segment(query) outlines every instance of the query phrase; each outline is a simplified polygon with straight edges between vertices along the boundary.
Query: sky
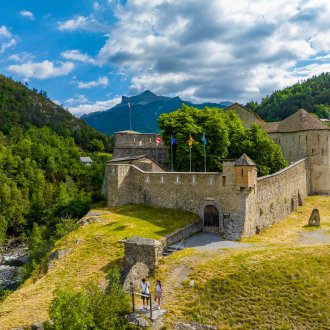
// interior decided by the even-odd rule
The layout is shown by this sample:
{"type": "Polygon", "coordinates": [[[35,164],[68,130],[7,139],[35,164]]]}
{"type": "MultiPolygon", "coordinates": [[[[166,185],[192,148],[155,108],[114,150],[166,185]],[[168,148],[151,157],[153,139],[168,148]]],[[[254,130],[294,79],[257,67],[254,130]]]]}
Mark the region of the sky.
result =
{"type": "Polygon", "coordinates": [[[31,88],[41,89],[47,92],[49,98],[62,105],[77,116],[94,111],[104,111],[121,102],[121,95],[132,96],[148,89],[159,95],[177,96],[195,103],[228,101],[245,103],[251,100],[259,101],[274,91],[321,73],[330,71],[330,1],[326,0],[203,0],[62,0],[50,1],[32,0],[28,1],[10,0],[2,1],[0,15],[0,73],[26,83],[31,88]]]}

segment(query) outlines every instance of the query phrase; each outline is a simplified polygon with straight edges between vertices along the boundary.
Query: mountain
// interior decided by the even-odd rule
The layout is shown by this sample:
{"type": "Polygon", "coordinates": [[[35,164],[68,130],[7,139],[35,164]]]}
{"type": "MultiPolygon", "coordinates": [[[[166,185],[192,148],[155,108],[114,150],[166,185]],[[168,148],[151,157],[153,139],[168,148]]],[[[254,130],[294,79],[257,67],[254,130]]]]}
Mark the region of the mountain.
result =
{"type": "Polygon", "coordinates": [[[322,73],[322,74],[300,82],[291,86],[275,92],[263,99],[260,104],[252,101],[246,104],[246,107],[254,111],[262,118],[266,121],[280,121],[290,116],[299,109],[302,108],[309,112],[314,113],[321,118],[330,118],[330,73],[322,73]]]}
{"type": "Polygon", "coordinates": [[[32,126],[38,127],[42,127],[46,126],[50,128],[59,135],[66,137],[73,137],[76,143],[84,149],[93,150],[93,140],[100,140],[104,145],[108,145],[108,138],[103,134],[88,125],[82,120],[74,116],[62,107],[49,100],[45,91],[36,89],[30,90],[27,86],[13,80],[0,74],[0,130],[7,135],[14,127],[21,127],[24,131],[32,126]]]}
{"type": "Polygon", "coordinates": [[[127,130],[130,129],[130,111],[131,111],[132,130],[146,133],[159,131],[157,120],[160,114],[174,111],[181,107],[183,103],[202,109],[206,106],[223,108],[231,104],[231,102],[213,103],[194,104],[190,102],[181,100],[179,97],[172,97],[159,96],[148,90],[138,95],[130,97],[122,96],[122,99],[121,103],[106,111],[90,113],[81,117],[86,123],[100,131],[107,134],[112,134],[117,131],[127,130]],[[130,110],[129,109],[128,103],[130,106],[130,110]]]}

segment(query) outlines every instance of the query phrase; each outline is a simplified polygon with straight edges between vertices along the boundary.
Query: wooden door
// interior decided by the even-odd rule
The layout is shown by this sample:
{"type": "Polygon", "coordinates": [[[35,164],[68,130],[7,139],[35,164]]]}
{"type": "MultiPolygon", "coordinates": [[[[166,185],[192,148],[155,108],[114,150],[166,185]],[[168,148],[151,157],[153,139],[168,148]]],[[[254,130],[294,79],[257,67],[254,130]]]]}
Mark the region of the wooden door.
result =
{"type": "Polygon", "coordinates": [[[204,231],[209,232],[219,232],[219,213],[217,209],[217,208],[212,205],[209,205],[205,207],[204,212],[204,231]]]}

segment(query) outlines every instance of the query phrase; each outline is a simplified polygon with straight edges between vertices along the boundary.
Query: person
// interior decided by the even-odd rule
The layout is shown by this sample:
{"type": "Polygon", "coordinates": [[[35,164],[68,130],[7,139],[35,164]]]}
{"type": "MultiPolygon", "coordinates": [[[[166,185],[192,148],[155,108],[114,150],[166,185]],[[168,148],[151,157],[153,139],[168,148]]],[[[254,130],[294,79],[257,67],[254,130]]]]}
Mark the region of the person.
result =
{"type": "Polygon", "coordinates": [[[141,284],[140,284],[142,296],[143,308],[148,309],[149,302],[150,296],[150,292],[149,290],[150,286],[149,282],[147,282],[145,278],[143,278],[141,284]],[[146,301],[146,305],[145,303],[146,301]],[[147,295],[149,296],[146,296],[147,295]]]}
{"type": "Polygon", "coordinates": [[[160,280],[156,280],[156,284],[155,288],[154,299],[157,303],[158,304],[157,307],[158,311],[160,308],[160,306],[162,294],[162,286],[160,280]]]}

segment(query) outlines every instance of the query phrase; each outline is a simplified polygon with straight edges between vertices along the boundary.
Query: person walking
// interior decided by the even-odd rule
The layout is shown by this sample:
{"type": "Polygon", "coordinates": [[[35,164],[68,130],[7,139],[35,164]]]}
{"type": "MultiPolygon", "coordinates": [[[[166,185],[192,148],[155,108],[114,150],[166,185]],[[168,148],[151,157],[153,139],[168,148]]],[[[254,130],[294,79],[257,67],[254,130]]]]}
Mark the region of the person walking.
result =
{"type": "Polygon", "coordinates": [[[141,284],[140,283],[141,291],[142,295],[143,309],[148,309],[149,301],[150,297],[150,293],[149,289],[150,287],[150,283],[145,280],[147,279],[143,278],[141,284]],[[146,301],[146,305],[145,303],[146,301]]]}
{"type": "Polygon", "coordinates": [[[161,280],[156,280],[155,290],[154,295],[154,299],[157,303],[157,309],[160,310],[161,299],[162,295],[162,285],[160,281],[161,280]]]}

